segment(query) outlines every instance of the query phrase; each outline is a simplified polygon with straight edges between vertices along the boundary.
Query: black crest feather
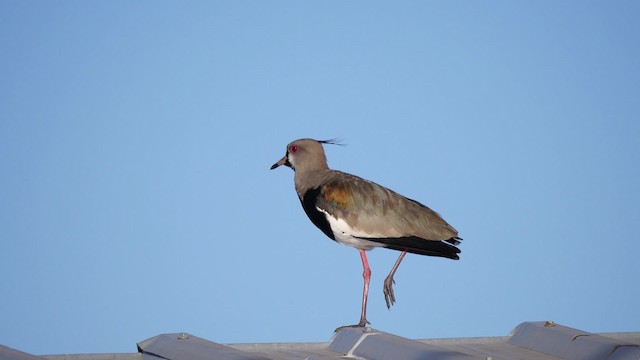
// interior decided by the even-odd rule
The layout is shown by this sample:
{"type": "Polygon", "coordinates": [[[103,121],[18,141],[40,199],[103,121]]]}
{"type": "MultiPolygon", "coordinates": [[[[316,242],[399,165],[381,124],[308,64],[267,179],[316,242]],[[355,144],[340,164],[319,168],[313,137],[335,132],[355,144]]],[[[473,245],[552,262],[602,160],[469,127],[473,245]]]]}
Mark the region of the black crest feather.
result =
{"type": "Polygon", "coordinates": [[[333,145],[346,146],[345,142],[344,144],[341,138],[331,138],[333,139],[323,140],[318,140],[319,143],[324,144],[329,144],[333,145]]]}

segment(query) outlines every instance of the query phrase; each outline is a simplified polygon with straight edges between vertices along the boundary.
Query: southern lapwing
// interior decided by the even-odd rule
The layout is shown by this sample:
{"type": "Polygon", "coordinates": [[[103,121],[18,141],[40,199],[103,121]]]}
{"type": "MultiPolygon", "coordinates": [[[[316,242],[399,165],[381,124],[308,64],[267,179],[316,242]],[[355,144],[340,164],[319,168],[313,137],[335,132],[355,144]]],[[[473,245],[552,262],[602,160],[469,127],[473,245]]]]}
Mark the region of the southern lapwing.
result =
{"type": "Polygon", "coordinates": [[[456,247],[462,239],[458,237],[458,232],[433,210],[418,202],[405,197],[389,189],[372,182],[350,174],[329,169],[322,144],[335,144],[333,140],[318,141],[311,139],[299,139],[287,145],[285,156],[272,166],[272,170],[284,164],[295,171],[294,181],[296,190],[304,210],[312,222],[331,239],[359,250],[364,270],[363,274],[364,284],[360,322],[354,326],[363,327],[367,325],[366,313],[369,283],[371,273],[365,251],[380,247],[401,251],[400,255],[384,282],[383,291],[388,309],[396,302],[392,286],[394,274],[407,252],[423,255],[442,257],[457,260],[460,250],[456,247]]]}

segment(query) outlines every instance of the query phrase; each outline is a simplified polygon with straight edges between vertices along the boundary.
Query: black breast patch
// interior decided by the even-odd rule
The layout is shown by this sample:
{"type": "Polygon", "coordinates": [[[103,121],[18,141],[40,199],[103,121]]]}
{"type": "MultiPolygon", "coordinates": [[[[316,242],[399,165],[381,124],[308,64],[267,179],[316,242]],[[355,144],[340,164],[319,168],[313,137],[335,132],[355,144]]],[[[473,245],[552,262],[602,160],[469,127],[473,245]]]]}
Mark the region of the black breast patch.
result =
{"type": "Polygon", "coordinates": [[[326,218],[326,214],[320,211],[316,207],[318,200],[318,196],[322,196],[321,193],[321,187],[317,188],[309,189],[304,195],[301,201],[302,206],[305,212],[314,225],[319,228],[322,232],[330,238],[335,241],[335,237],[328,221],[326,218]]]}

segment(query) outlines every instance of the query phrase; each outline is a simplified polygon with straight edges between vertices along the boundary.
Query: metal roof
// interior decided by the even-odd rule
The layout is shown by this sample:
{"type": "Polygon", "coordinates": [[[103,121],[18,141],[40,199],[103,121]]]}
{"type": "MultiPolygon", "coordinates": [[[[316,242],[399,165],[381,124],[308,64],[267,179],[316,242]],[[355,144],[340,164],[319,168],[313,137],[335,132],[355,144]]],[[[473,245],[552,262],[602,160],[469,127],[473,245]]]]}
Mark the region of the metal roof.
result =
{"type": "Polygon", "coordinates": [[[538,360],[564,359],[569,360],[640,360],[640,332],[594,334],[549,322],[524,322],[516,327],[509,336],[495,337],[412,340],[370,328],[345,328],[338,331],[328,343],[290,343],[220,344],[185,333],[159,335],[138,343],[138,353],[124,354],[89,354],[36,356],[0,345],[0,360],[182,360],[267,360],[287,360],[360,359],[364,360],[411,359],[466,360],[472,359],[495,360],[507,359],[538,360]]]}

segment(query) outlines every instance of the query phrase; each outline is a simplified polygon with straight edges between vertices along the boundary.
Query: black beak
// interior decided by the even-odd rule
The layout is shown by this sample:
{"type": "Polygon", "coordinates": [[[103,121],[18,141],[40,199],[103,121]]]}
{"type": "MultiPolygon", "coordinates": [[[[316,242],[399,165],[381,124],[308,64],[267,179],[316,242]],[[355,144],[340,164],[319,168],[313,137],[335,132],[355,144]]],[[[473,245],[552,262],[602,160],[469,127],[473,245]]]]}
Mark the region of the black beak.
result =
{"type": "Polygon", "coordinates": [[[284,156],[284,157],[277,162],[271,166],[270,170],[272,170],[282,165],[290,166],[287,155],[284,156]]]}

